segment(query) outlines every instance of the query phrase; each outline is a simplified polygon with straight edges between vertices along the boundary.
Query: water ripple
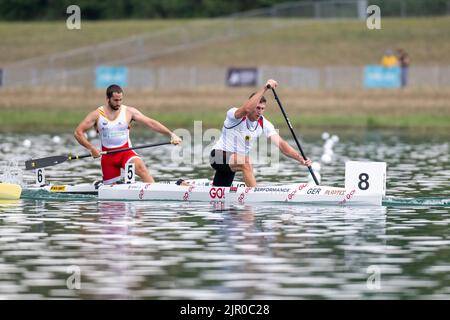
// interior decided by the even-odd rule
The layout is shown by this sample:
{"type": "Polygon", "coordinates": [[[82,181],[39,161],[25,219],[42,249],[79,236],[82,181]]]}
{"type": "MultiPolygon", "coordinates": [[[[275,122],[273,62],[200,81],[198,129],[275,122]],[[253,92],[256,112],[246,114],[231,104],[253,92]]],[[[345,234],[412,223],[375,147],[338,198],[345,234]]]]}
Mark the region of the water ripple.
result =
{"type": "MultiPolygon", "coordinates": [[[[372,208],[273,205],[251,206],[234,205],[221,208],[208,203],[182,203],[98,201],[92,196],[62,197],[56,194],[25,192],[22,200],[0,203],[0,298],[15,299],[78,298],[136,299],[357,299],[449,299],[449,226],[450,222],[449,195],[450,166],[447,141],[430,137],[425,140],[402,136],[385,136],[375,132],[365,136],[343,137],[335,147],[334,161],[327,165],[322,164],[321,176],[324,184],[340,186],[344,185],[344,162],[350,160],[386,161],[388,165],[388,191],[382,207],[372,208]],[[76,284],[77,275],[81,288],[69,288],[68,284],[76,284]]],[[[26,150],[21,143],[25,136],[5,134],[0,142],[0,161],[6,161],[6,150],[15,150],[16,154],[38,157],[67,152],[85,153],[69,135],[62,136],[63,144],[54,145],[50,136],[26,136],[36,148],[26,150]]],[[[165,162],[172,149],[166,147],[140,152],[158,179],[201,178],[213,174],[206,163],[182,168],[165,162]]],[[[99,179],[100,169],[97,162],[87,159],[46,169],[48,181],[58,183],[84,183],[99,179]]],[[[293,161],[282,160],[278,169],[257,167],[259,182],[299,182],[307,179],[307,172],[293,161]]],[[[313,159],[320,159],[322,150],[316,137],[304,142],[304,148],[313,159]]],[[[34,179],[32,172],[23,172],[24,183],[32,183],[34,179]]],[[[16,156],[17,164],[26,156],[16,156]]],[[[136,139],[135,144],[142,143],[144,139],[136,139]]]]}

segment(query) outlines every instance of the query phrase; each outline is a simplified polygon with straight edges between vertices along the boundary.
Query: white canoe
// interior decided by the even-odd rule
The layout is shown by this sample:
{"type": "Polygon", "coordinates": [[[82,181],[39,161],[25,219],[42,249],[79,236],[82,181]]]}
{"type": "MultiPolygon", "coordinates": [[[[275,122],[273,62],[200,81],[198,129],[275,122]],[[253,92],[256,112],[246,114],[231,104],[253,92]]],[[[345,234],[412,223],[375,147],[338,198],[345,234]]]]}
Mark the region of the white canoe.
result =
{"type": "Polygon", "coordinates": [[[127,184],[103,185],[96,183],[92,184],[68,185],[56,185],[37,187],[30,189],[46,190],[50,192],[78,194],[96,194],[99,200],[124,200],[147,201],[190,201],[217,202],[233,204],[260,203],[276,202],[287,203],[331,205],[373,205],[380,206],[386,189],[386,162],[365,162],[347,161],[345,169],[345,188],[326,186],[317,186],[311,183],[294,183],[259,186],[251,188],[246,186],[241,182],[236,182],[230,187],[214,187],[209,179],[188,180],[191,186],[179,186],[172,182],[147,184],[142,182],[127,184]]]}
{"type": "Polygon", "coordinates": [[[191,186],[179,186],[174,183],[156,183],[150,184],[138,182],[131,184],[121,184],[96,186],[92,184],[68,185],[52,185],[35,188],[58,193],[85,194],[97,194],[99,200],[154,201],[181,201],[222,202],[232,204],[261,203],[276,202],[299,204],[344,205],[373,205],[380,206],[382,202],[382,194],[368,193],[343,188],[323,186],[317,186],[313,184],[303,183],[280,185],[257,186],[252,188],[246,187],[241,183],[236,183],[231,187],[215,187],[206,179],[190,180],[191,186]]]}

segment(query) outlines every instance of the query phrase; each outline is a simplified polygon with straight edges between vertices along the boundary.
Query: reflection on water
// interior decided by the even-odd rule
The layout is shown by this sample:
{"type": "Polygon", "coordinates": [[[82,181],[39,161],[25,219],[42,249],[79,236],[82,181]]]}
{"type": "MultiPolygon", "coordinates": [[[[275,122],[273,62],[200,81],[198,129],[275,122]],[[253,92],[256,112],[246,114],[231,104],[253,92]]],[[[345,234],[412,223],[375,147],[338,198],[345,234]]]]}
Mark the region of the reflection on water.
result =
{"type": "MultiPolygon", "coordinates": [[[[395,298],[450,298],[450,275],[448,184],[450,173],[447,141],[436,141],[432,143],[398,140],[347,140],[343,138],[335,148],[335,163],[322,167],[321,177],[326,184],[343,186],[344,160],[388,161],[388,206],[363,208],[276,205],[222,207],[216,204],[203,203],[125,202],[97,201],[92,197],[61,200],[57,198],[29,199],[0,203],[0,298],[66,298],[233,299],[366,298],[370,299],[395,298]],[[432,203],[395,203],[420,197],[432,203]]],[[[48,179],[60,182],[87,182],[99,178],[99,165],[88,160],[58,165],[47,170],[48,179]]],[[[170,169],[162,162],[169,149],[141,151],[155,176],[171,179],[180,177],[199,178],[212,173],[207,166],[199,165],[191,171],[170,169]]],[[[261,175],[263,182],[298,181],[306,178],[306,171],[289,161],[282,161],[279,173],[261,175]]],[[[55,153],[55,146],[37,147],[35,156],[44,156],[55,153]]],[[[0,146],[14,150],[17,137],[3,137],[0,146]]],[[[306,143],[304,147],[314,157],[320,157],[321,150],[312,143],[306,143]]],[[[64,145],[58,147],[61,152],[77,148],[68,137],[63,137],[64,145]]],[[[51,137],[40,136],[34,142],[45,141],[51,137]]],[[[28,172],[24,179],[34,180],[28,172]]],[[[3,150],[0,159],[7,159],[3,150]]]]}

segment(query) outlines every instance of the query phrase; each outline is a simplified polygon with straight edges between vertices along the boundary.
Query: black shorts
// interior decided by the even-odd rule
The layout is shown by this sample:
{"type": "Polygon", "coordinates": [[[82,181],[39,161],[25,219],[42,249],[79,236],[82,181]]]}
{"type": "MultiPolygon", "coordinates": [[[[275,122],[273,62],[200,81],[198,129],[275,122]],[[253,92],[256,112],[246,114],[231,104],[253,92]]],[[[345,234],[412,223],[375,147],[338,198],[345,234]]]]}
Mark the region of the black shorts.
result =
{"type": "Polygon", "coordinates": [[[221,150],[213,149],[210,155],[210,162],[211,166],[216,170],[215,175],[213,181],[213,185],[216,186],[227,187],[231,186],[235,176],[235,172],[230,169],[229,163],[230,157],[233,153],[226,152],[221,150]]]}

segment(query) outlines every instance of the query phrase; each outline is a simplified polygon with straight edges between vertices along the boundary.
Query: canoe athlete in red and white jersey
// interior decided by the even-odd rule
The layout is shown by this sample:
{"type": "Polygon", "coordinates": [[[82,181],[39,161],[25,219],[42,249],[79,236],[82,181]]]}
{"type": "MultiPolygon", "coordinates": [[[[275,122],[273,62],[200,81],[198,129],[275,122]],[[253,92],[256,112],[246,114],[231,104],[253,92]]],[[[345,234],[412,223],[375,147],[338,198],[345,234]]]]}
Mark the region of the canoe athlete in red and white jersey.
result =
{"type": "Polygon", "coordinates": [[[79,124],[74,133],[76,140],[83,146],[90,151],[92,157],[97,158],[101,156],[101,165],[103,176],[103,184],[111,184],[116,182],[120,179],[121,171],[121,167],[123,170],[128,162],[134,162],[136,174],[146,183],[153,183],[154,179],[150,174],[144,162],[135,151],[132,150],[110,154],[101,154],[101,152],[132,147],[129,135],[131,121],[136,121],[142,123],[154,131],[164,134],[170,137],[172,144],[176,145],[182,142],[180,138],[161,123],[146,116],[136,109],[122,104],[123,96],[123,91],[119,85],[110,85],[106,91],[106,104],[89,113],[85,119],[79,124]],[[101,141],[101,151],[89,142],[84,133],[92,127],[96,127],[101,141]]]}

